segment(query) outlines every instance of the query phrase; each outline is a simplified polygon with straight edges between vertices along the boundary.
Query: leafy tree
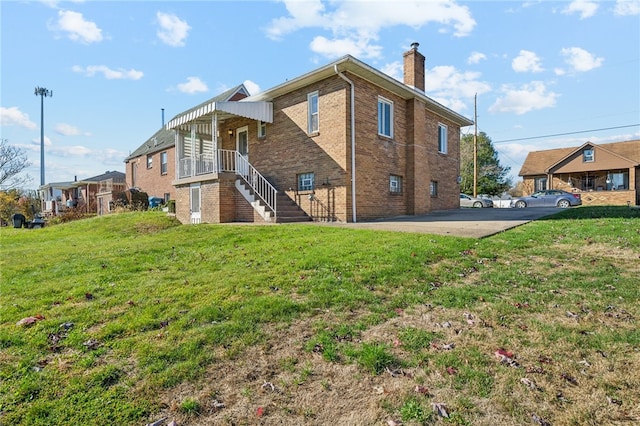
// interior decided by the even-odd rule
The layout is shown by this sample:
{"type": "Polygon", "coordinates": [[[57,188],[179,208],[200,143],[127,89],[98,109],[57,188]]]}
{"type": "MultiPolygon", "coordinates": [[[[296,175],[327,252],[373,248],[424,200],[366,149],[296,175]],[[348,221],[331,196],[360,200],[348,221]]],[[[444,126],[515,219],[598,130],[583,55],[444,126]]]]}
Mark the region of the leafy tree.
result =
{"type": "MultiPolygon", "coordinates": [[[[500,165],[497,152],[493,147],[491,139],[484,132],[480,132],[477,137],[477,194],[500,195],[509,189],[512,183],[508,176],[511,167],[500,165]]],[[[473,158],[474,145],[473,141],[474,135],[464,135],[461,140],[460,156],[461,184],[461,192],[469,194],[473,194],[474,171],[473,158]]]]}
{"type": "Polygon", "coordinates": [[[6,190],[19,188],[31,180],[31,176],[27,175],[20,176],[21,172],[32,164],[27,159],[26,152],[20,148],[9,144],[7,139],[0,139],[0,186],[6,190]]]}
{"type": "Polygon", "coordinates": [[[40,212],[40,202],[36,191],[27,191],[25,192],[15,188],[7,190],[0,190],[0,218],[4,223],[9,223],[11,216],[15,213],[21,213],[29,220],[33,219],[36,213],[40,212]]]}

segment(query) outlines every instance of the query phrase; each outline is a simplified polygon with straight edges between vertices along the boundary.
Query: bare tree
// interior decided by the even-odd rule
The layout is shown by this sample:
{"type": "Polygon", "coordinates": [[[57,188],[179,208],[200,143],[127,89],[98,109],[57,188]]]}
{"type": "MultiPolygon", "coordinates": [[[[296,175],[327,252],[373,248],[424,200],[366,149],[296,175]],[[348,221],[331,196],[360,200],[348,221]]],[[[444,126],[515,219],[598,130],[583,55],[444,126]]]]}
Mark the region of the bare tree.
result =
{"type": "Polygon", "coordinates": [[[24,170],[31,165],[27,158],[26,152],[22,149],[16,146],[9,144],[7,139],[0,139],[0,187],[5,190],[16,189],[32,180],[28,174],[20,175],[24,170]]]}

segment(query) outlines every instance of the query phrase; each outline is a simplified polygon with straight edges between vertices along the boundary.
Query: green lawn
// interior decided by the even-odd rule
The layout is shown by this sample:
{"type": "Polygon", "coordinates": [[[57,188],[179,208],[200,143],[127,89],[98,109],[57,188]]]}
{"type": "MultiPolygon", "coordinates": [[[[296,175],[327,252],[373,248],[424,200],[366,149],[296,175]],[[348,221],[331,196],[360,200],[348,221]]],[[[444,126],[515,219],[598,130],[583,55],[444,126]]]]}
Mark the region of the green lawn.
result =
{"type": "Polygon", "coordinates": [[[581,207],[481,240],[428,235],[358,230],[310,225],[181,225],[161,212],[127,213],[67,223],[38,230],[0,229],[0,425],[141,425],[163,418],[184,424],[389,424],[532,424],[575,425],[640,423],[640,213],[626,207],[581,207]],[[34,324],[17,325],[32,316],[34,324]]]}

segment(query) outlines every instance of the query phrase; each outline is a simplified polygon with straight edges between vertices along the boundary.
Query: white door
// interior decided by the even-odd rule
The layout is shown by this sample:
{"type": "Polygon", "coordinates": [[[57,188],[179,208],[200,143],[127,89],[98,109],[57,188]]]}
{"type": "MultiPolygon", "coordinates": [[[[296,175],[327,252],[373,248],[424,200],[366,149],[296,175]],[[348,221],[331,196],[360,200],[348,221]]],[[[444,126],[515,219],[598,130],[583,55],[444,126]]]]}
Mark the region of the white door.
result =
{"type": "Polygon", "coordinates": [[[190,185],[190,220],[192,224],[197,224],[201,222],[201,198],[200,183],[195,183],[190,185]]]}
{"type": "Polygon", "coordinates": [[[238,169],[238,173],[246,177],[248,176],[248,151],[249,147],[248,138],[248,126],[236,129],[236,150],[243,159],[239,159],[238,169]]]}

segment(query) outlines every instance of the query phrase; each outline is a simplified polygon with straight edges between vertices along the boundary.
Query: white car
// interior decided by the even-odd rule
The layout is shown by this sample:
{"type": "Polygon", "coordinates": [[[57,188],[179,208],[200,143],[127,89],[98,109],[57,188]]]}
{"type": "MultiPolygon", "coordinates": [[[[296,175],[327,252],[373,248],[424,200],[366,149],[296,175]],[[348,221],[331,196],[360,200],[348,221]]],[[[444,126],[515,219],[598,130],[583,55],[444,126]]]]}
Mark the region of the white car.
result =
{"type": "Polygon", "coordinates": [[[491,199],[474,197],[460,193],[460,207],[466,207],[481,208],[483,207],[488,208],[493,207],[493,202],[491,199]]]}

